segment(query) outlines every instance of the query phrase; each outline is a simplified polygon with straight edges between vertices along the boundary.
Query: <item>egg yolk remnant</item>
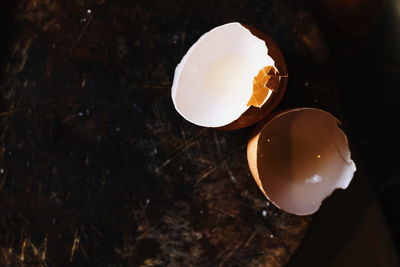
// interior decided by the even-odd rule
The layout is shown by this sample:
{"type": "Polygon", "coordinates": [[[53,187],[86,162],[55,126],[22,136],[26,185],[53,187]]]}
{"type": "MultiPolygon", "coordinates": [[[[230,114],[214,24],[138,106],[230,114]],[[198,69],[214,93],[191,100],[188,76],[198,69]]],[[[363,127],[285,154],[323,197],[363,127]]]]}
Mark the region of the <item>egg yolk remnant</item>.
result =
{"type": "Polygon", "coordinates": [[[253,93],[247,105],[248,106],[260,107],[264,104],[267,99],[270,90],[274,91],[278,88],[281,75],[278,74],[278,70],[273,66],[266,66],[260,70],[258,74],[254,77],[253,84],[253,93]]]}

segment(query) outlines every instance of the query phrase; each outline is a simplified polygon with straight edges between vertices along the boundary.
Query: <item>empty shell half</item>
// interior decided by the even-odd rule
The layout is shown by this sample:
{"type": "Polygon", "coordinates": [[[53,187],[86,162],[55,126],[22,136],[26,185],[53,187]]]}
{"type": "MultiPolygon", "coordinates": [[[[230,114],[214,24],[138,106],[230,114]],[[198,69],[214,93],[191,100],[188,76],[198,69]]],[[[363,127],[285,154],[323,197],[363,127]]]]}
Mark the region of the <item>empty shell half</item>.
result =
{"type": "Polygon", "coordinates": [[[234,22],[217,27],[206,33],[191,47],[176,68],[171,93],[172,100],[176,110],[187,120],[199,126],[232,129],[242,128],[258,122],[275,108],[281,99],[286,88],[287,80],[287,73],[285,61],[277,46],[266,35],[251,27],[234,22]]]}
{"type": "Polygon", "coordinates": [[[268,199],[281,209],[288,212],[299,215],[312,214],[318,210],[323,200],[338,188],[346,189],[351,181],[356,168],[351,156],[346,135],[337,125],[341,123],[328,112],[319,109],[309,108],[301,108],[282,112],[275,115],[263,126],[256,129],[249,141],[247,149],[247,156],[250,170],[258,186],[268,199]]]}

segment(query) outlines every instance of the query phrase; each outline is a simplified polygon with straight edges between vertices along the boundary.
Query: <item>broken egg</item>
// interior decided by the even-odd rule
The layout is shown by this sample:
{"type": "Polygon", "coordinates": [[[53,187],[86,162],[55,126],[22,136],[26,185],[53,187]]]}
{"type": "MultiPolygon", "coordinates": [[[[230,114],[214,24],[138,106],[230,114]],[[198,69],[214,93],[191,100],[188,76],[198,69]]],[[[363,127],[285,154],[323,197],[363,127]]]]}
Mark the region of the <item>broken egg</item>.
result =
{"type": "Polygon", "coordinates": [[[188,51],[176,68],[171,93],[172,100],[176,110],[187,120],[199,126],[227,129],[236,129],[246,127],[259,121],[274,109],[283,96],[287,83],[287,73],[285,61],[277,46],[266,35],[251,27],[234,22],[219,26],[204,34],[188,51]]]}
{"type": "Polygon", "coordinates": [[[346,135],[337,125],[341,123],[331,114],[323,110],[312,108],[300,108],[281,112],[269,119],[267,123],[255,130],[249,141],[247,149],[247,156],[250,170],[257,184],[266,197],[279,208],[287,212],[299,215],[307,215],[316,212],[325,198],[338,188],[346,189],[352,179],[356,166],[352,160],[346,135]]]}
{"type": "MultiPolygon", "coordinates": [[[[197,125],[222,129],[238,129],[252,125],[265,118],[279,103],[286,89],[288,75],[285,61],[278,47],[268,36],[252,27],[234,22],[217,27],[206,33],[190,48],[176,68],[171,93],[172,100],[176,110],[187,120],[197,125]]],[[[337,125],[341,123],[328,112],[313,108],[300,108],[281,112],[267,118],[267,122],[257,128],[247,144],[247,156],[250,170],[257,184],[266,197],[279,208],[287,212],[299,215],[312,214],[318,210],[323,200],[338,188],[346,189],[356,170],[355,164],[351,159],[346,135],[337,125]]]]}

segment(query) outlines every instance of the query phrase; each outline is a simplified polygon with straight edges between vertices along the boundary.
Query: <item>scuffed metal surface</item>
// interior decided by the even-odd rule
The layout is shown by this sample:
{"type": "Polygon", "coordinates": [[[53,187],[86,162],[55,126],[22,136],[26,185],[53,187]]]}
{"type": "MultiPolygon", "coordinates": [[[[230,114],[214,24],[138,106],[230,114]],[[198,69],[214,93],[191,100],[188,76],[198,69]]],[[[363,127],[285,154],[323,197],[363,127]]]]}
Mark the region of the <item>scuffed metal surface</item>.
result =
{"type": "Polygon", "coordinates": [[[147,1],[47,1],[25,0],[18,4],[14,22],[19,28],[1,80],[1,99],[0,178],[0,260],[3,266],[45,266],[84,265],[89,266],[281,266],[287,262],[300,244],[312,217],[296,217],[278,210],[264,198],[249,173],[245,150],[250,129],[226,132],[194,126],[178,116],[169,97],[174,68],[185,52],[199,36],[213,27],[231,21],[241,21],[266,31],[281,47],[288,60],[290,83],[287,94],[280,108],[312,104],[327,108],[334,107],[335,91],[330,79],[316,73],[325,71],[324,65],[329,57],[314,21],[304,6],[287,1],[246,1],[190,2],[161,1],[154,3],[147,1]]]}

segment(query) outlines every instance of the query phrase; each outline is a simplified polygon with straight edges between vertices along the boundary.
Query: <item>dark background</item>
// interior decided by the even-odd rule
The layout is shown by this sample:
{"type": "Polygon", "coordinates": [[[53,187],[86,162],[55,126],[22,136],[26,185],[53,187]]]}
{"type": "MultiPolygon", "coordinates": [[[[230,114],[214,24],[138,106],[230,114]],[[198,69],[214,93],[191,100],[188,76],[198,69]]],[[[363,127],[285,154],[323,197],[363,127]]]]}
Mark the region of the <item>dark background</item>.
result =
{"type": "MultiPolygon", "coordinates": [[[[74,1],[68,10],[65,4],[53,5],[45,1],[1,1],[0,6],[0,63],[2,73],[0,106],[1,130],[0,186],[1,258],[5,265],[63,266],[67,265],[144,266],[218,266],[251,265],[251,259],[277,266],[287,262],[302,240],[306,229],[307,234],[288,266],[396,266],[400,249],[399,210],[400,196],[399,133],[398,129],[400,66],[400,3],[396,1],[270,1],[241,1],[182,4],[118,1],[118,5],[107,2],[74,1]],[[167,99],[174,69],[184,52],[204,32],[215,26],[233,20],[239,20],[264,30],[275,39],[287,58],[291,79],[286,96],[279,108],[310,106],[324,108],[339,117],[348,136],[358,170],[349,190],[336,192],[313,217],[299,218],[285,214],[261,203],[265,201],[251,182],[239,184],[250,191],[249,196],[239,193],[243,187],[220,184],[218,179],[246,176],[240,153],[231,153],[231,145],[238,145],[243,152],[249,129],[228,133],[200,129],[187,124],[171,110],[167,99]],[[243,248],[234,256],[215,253],[220,248],[211,246],[212,242],[194,237],[196,231],[206,233],[212,225],[187,208],[215,219],[228,236],[219,241],[230,250],[228,238],[247,239],[246,233],[258,229],[254,244],[243,248]],[[221,168],[211,174],[211,187],[225,187],[233,199],[217,199],[212,196],[221,192],[209,188],[193,189],[186,177],[207,173],[208,163],[194,164],[189,160],[206,155],[212,167],[223,158],[238,165],[237,169],[221,168]],[[233,222],[213,214],[208,204],[240,200],[241,208],[237,215],[246,223],[233,224],[244,228],[227,231],[233,222]],[[152,255],[164,253],[158,241],[185,243],[183,247],[172,245],[166,249],[188,254],[146,262],[152,255]],[[168,207],[175,211],[171,217],[187,216],[191,218],[188,230],[176,227],[176,235],[168,235],[172,225],[186,222],[166,223],[168,207]],[[150,225],[146,231],[157,228],[160,238],[148,238],[141,242],[130,240],[128,236],[138,237],[146,223],[150,225]],[[273,255],[271,259],[257,255],[257,245],[263,245],[263,238],[272,234],[278,237],[267,246],[265,253],[273,255]],[[193,240],[200,242],[205,254],[215,261],[210,261],[190,250],[193,240]],[[81,24],[91,20],[94,15],[99,25],[91,25],[85,34],[81,35],[81,24]],[[189,146],[200,138],[210,146],[208,150],[199,145],[201,153],[189,146]],[[187,151],[183,154],[168,151],[181,143],[187,151]],[[268,220],[252,219],[264,209],[268,211],[268,220]],[[45,244],[49,245],[47,260],[40,260],[45,244]],[[136,7],[135,13],[123,12],[123,5],[136,7]],[[146,209],[143,219],[129,212],[146,209]],[[139,178],[126,181],[126,173],[136,173],[139,178]],[[82,94],[78,91],[84,79],[88,89],[82,94]],[[183,177],[180,184],[169,181],[168,177],[183,177]],[[19,259],[24,249],[32,261],[19,259]],[[137,85],[132,92],[123,89],[125,85],[137,85]],[[111,20],[112,6],[119,17],[111,20]],[[169,165],[160,175],[158,168],[164,164],[169,165]],[[222,149],[216,157],[209,155],[216,149],[222,149]],[[182,242],[182,236],[188,233],[194,235],[182,242]],[[159,150],[159,157],[151,152],[154,146],[159,150]],[[70,253],[74,246],[79,247],[75,256],[70,253]],[[163,116],[153,110],[168,110],[163,116]],[[18,147],[22,140],[32,145],[18,147]],[[165,159],[179,159],[171,165],[165,159]],[[129,42],[113,37],[126,36],[129,42]],[[62,88],[58,91],[45,90],[53,87],[62,88]],[[105,98],[114,100],[111,108],[105,98]],[[94,13],[76,14],[89,9],[94,13]],[[61,36],[58,44],[52,36],[61,36]],[[54,21],[67,23],[54,26],[54,21]],[[116,21],[122,26],[118,27],[110,21],[116,21]],[[181,199],[185,205],[175,205],[181,199]],[[128,99],[136,99],[132,106],[128,99]],[[100,134],[105,141],[97,141],[100,134]],[[283,246],[286,253],[279,254],[283,246]],[[131,199],[132,188],[136,195],[131,199]]],[[[231,211],[225,202],[224,211],[231,211]]]]}
{"type": "Polygon", "coordinates": [[[342,94],[342,106],[349,124],[350,138],[354,145],[353,154],[357,159],[359,181],[354,181],[350,189],[359,197],[355,202],[343,195],[337,195],[327,201],[332,209],[340,210],[346,218],[339,219],[330,211],[322,210],[315,222],[323,229],[312,228],[307,239],[292,262],[294,267],[308,261],[312,266],[325,265],[330,257],[332,266],[398,266],[398,258],[400,246],[400,217],[398,212],[400,171],[397,163],[399,144],[397,123],[400,106],[395,99],[399,98],[398,83],[400,79],[399,66],[399,21],[399,1],[335,1],[313,1],[311,7],[321,26],[335,65],[338,84],[342,94]]]}

